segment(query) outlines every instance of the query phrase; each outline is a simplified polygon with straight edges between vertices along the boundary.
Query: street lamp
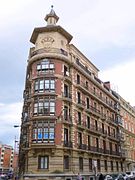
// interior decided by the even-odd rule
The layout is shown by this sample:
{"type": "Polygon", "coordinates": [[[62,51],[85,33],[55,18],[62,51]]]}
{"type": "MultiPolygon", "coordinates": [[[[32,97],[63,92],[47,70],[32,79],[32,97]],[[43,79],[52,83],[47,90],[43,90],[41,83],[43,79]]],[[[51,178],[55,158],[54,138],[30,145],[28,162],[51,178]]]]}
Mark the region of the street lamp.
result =
{"type": "Polygon", "coordinates": [[[15,128],[21,127],[18,125],[14,125],[14,129],[15,128]]]}

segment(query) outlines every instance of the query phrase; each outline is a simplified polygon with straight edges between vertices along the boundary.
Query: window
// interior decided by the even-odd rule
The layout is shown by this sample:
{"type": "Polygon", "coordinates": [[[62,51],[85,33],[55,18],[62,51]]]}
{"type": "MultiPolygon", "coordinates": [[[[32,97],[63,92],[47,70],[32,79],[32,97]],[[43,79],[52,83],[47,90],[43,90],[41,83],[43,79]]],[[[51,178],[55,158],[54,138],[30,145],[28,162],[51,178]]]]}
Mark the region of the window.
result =
{"type": "Polygon", "coordinates": [[[86,105],[88,110],[90,107],[89,98],[86,99],[87,104],[86,105]]]}
{"type": "Polygon", "coordinates": [[[69,71],[68,67],[64,65],[64,76],[69,76],[69,71]]]}
{"type": "Polygon", "coordinates": [[[108,134],[110,137],[110,126],[108,126],[108,134]]]}
{"type": "Polygon", "coordinates": [[[39,101],[35,102],[34,105],[34,115],[46,115],[50,116],[51,115],[55,115],[55,99],[49,97],[44,99],[39,99],[39,101]]]}
{"type": "Polygon", "coordinates": [[[81,145],[82,145],[82,133],[78,132],[78,144],[81,145]]]}
{"type": "Polygon", "coordinates": [[[103,150],[105,154],[106,152],[106,142],[107,141],[103,140],[103,150]]]}
{"type": "Polygon", "coordinates": [[[78,124],[81,125],[81,112],[78,112],[78,124]]]}
{"type": "Polygon", "coordinates": [[[96,94],[96,89],[97,88],[93,87],[93,93],[96,94]]]}
{"type": "Polygon", "coordinates": [[[43,60],[37,64],[37,69],[38,73],[54,73],[54,64],[49,61],[48,59],[45,59],[43,60]]]}
{"type": "Polygon", "coordinates": [[[33,123],[33,142],[36,143],[36,142],[39,143],[53,143],[54,141],[54,123],[52,122],[39,121],[39,122],[37,121],[33,123]]]}
{"type": "Polygon", "coordinates": [[[112,154],[112,142],[109,142],[110,154],[112,154]]]}
{"type": "Polygon", "coordinates": [[[64,128],[64,143],[68,143],[69,138],[68,135],[68,129],[66,128],[64,128]]]}
{"type": "Polygon", "coordinates": [[[111,163],[111,171],[113,171],[113,161],[109,162],[111,163]]]}
{"type": "Polygon", "coordinates": [[[51,92],[55,92],[55,80],[53,79],[41,79],[43,80],[40,79],[38,80],[36,80],[35,83],[35,92],[47,92],[47,91],[51,92]]]}
{"type": "Polygon", "coordinates": [[[88,83],[87,80],[85,84],[87,89],[88,89],[89,85],[88,87],[88,83]]]}
{"type": "Polygon", "coordinates": [[[39,156],[38,159],[38,169],[49,169],[49,157],[47,156],[39,156]]]}
{"type": "Polygon", "coordinates": [[[64,120],[68,120],[68,107],[66,106],[64,106],[64,120]]]}
{"type": "Polygon", "coordinates": [[[104,160],[105,171],[107,171],[107,160],[104,160]]]}
{"type": "Polygon", "coordinates": [[[69,97],[69,89],[68,85],[64,84],[64,97],[69,97]]]}
{"type": "Polygon", "coordinates": [[[121,161],[121,171],[123,171],[123,163],[121,161]]]}
{"type": "Polygon", "coordinates": [[[64,156],[64,169],[69,169],[69,156],[64,156]]]}
{"type": "Polygon", "coordinates": [[[100,171],[100,159],[97,159],[97,170],[100,171]]]}
{"type": "Polygon", "coordinates": [[[119,171],[119,168],[118,161],[116,161],[116,170],[119,171]]]}
{"type": "Polygon", "coordinates": [[[90,129],[90,118],[91,117],[87,116],[87,128],[90,129]]]}
{"type": "Polygon", "coordinates": [[[81,157],[79,157],[79,170],[82,171],[83,171],[83,158],[81,157]]]}
{"type": "Polygon", "coordinates": [[[104,128],[104,123],[102,123],[102,129],[103,135],[105,131],[104,128]]]}
{"type": "Polygon", "coordinates": [[[98,123],[96,119],[95,122],[95,130],[98,130],[98,123]]]}
{"type": "Polygon", "coordinates": [[[80,84],[80,77],[77,73],[77,84],[80,84]]]}
{"type": "Polygon", "coordinates": [[[92,171],[92,160],[93,159],[89,158],[89,171],[92,171]]]}
{"type": "Polygon", "coordinates": [[[91,142],[89,134],[88,137],[88,150],[90,150],[91,142]]]}
{"type": "Polygon", "coordinates": [[[96,146],[98,152],[99,146],[99,140],[100,139],[96,138],[96,146]]]}
{"type": "Polygon", "coordinates": [[[77,101],[79,105],[81,102],[81,96],[80,92],[77,92],[77,101]]]}
{"type": "Polygon", "coordinates": [[[115,144],[115,148],[116,154],[118,151],[118,146],[119,145],[115,144]]]}

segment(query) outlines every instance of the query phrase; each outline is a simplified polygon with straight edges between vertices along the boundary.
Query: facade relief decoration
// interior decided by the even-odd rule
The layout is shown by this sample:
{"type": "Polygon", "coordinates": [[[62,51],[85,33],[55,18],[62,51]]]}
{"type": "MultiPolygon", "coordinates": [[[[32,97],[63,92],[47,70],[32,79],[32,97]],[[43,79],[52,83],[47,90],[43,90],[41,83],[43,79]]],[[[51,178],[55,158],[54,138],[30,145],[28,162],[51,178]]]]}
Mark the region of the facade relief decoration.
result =
{"type": "Polygon", "coordinates": [[[49,50],[51,48],[54,41],[54,39],[52,37],[48,36],[46,37],[45,37],[41,39],[41,43],[43,46],[45,48],[49,50]]]}

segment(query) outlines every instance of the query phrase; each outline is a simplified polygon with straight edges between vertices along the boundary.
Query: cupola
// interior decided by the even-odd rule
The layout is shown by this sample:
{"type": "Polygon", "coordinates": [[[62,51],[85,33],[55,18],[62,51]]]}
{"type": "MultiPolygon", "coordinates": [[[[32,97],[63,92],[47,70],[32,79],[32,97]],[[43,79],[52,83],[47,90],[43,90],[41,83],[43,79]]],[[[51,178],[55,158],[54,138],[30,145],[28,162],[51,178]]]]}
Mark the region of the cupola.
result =
{"type": "Polygon", "coordinates": [[[47,23],[47,25],[56,25],[57,22],[59,18],[56,14],[53,8],[53,4],[51,7],[51,10],[49,14],[47,14],[45,18],[44,18],[47,23]]]}

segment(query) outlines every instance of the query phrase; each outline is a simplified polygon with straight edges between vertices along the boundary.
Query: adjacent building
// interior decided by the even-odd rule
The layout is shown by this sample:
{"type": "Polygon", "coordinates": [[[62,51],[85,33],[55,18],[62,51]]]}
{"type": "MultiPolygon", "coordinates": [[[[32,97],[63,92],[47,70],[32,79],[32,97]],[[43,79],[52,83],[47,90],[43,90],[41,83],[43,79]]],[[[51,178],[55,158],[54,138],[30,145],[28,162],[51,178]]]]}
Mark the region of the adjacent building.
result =
{"type": "Polygon", "coordinates": [[[48,24],[44,27],[35,28],[32,34],[30,41],[34,45],[30,49],[27,68],[24,95],[24,100],[21,129],[20,144],[19,161],[20,179],[51,180],[55,179],[68,180],[74,180],[79,171],[85,180],[88,180],[99,172],[105,173],[122,172],[126,170],[125,160],[126,156],[126,150],[124,144],[125,143],[123,126],[122,121],[122,115],[120,112],[120,98],[118,94],[110,88],[110,82],[103,82],[99,79],[98,74],[99,70],[84,54],[71,43],[72,37],[67,31],[57,24],[59,18],[52,8],[49,14],[46,15],[45,19],[48,24]]]}
{"type": "Polygon", "coordinates": [[[10,171],[13,171],[16,167],[17,169],[18,154],[17,152],[16,154],[12,146],[4,144],[0,144],[0,173],[2,172],[6,173],[10,171]]]}
{"type": "Polygon", "coordinates": [[[126,157],[125,166],[126,171],[135,170],[135,108],[130,105],[130,103],[125,100],[121,97],[120,98],[120,105],[121,103],[120,113],[122,117],[123,126],[124,136],[125,141],[124,142],[124,148],[126,153],[126,157]]]}

